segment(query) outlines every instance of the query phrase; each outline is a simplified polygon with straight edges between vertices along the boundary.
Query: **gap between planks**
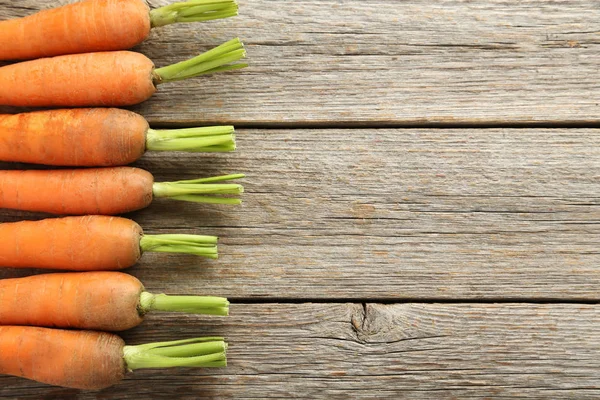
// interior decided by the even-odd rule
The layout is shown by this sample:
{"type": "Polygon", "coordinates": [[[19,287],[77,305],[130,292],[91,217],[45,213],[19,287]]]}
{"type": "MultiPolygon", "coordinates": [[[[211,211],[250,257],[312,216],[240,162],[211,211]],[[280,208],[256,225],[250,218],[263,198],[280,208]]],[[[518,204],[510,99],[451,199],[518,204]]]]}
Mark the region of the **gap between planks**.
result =
{"type": "MultiPolygon", "coordinates": [[[[291,130],[347,130],[380,129],[401,129],[405,130],[420,129],[442,130],[447,129],[462,129],[471,131],[489,129],[600,129],[600,122],[596,123],[585,121],[539,122],[520,122],[492,121],[488,123],[471,123],[467,122],[461,123],[412,122],[408,121],[401,123],[395,122],[347,121],[332,121],[325,123],[297,123],[293,122],[265,123],[258,122],[254,123],[249,122],[238,124],[233,121],[224,120],[216,122],[217,125],[234,125],[237,130],[257,129],[264,130],[278,130],[282,129],[291,130]]],[[[175,122],[160,122],[152,124],[152,128],[159,129],[172,129],[193,127],[203,125],[205,121],[189,122],[175,122]]]]}

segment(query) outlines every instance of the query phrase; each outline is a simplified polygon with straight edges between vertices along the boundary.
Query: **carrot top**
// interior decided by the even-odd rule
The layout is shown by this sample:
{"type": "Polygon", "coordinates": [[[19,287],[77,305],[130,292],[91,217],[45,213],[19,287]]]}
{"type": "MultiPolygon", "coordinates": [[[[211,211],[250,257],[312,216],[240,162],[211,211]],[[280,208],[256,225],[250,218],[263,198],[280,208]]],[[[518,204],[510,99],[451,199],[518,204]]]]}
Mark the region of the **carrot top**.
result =
{"type": "Polygon", "coordinates": [[[231,17],[238,15],[238,6],[235,0],[191,0],[191,1],[176,3],[155,9],[150,11],[150,17],[151,27],[157,27],[175,23],[198,22],[231,17]]]}
{"type": "Polygon", "coordinates": [[[218,258],[217,245],[218,238],[214,236],[207,236],[184,234],[170,234],[148,235],[144,234],[140,240],[140,247],[143,252],[162,252],[192,254],[214,259],[218,258]]]}
{"type": "Polygon", "coordinates": [[[168,82],[178,81],[205,74],[220,72],[244,68],[248,65],[243,63],[237,64],[229,64],[243,59],[246,55],[242,42],[236,38],[191,59],[167,66],[155,69],[153,72],[153,81],[155,85],[168,82]]]}
{"type": "Polygon", "coordinates": [[[145,291],[140,294],[139,314],[143,315],[152,311],[159,311],[180,312],[200,314],[226,316],[229,314],[229,302],[226,298],[210,296],[185,296],[177,295],[153,294],[145,291]]]}
{"type": "Polygon", "coordinates": [[[227,345],[221,337],[206,337],[174,341],[152,343],[130,346],[124,346],[123,351],[125,362],[128,370],[133,370],[147,368],[194,367],[226,367],[226,355],[227,345]]]}
{"type": "Polygon", "coordinates": [[[153,185],[153,193],[154,197],[166,197],[178,200],[201,203],[220,204],[230,204],[232,205],[241,204],[241,198],[223,197],[220,195],[238,195],[244,192],[242,185],[217,183],[234,179],[243,178],[244,174],[233,174],[231,175],[219,176],[215,177],[171,182],[155,182],[153,185]]]}
{"type": "Polygon", "coordinates": [[[212,126],[212,127],[160,130],[148,129],[146,136],[146,149],[153,151],[176,151],[199,152],[230,152],[235,150],[234,126],[212,126]]]}

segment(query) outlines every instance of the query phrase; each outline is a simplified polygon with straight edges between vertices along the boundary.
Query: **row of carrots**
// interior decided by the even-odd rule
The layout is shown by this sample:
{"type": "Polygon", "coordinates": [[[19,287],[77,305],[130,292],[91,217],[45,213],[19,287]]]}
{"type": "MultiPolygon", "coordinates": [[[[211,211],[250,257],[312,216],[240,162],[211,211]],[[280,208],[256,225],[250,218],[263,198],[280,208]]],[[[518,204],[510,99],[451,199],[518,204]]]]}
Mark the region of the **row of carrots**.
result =
{"type": "Polygon", "coordinates": [[[119,382],[129,370],[148,368],[225,366],[227,345],[222,337],[205,337],[127,346],[115,333],[138,326],[149,311],[172,311],[227,316],[230,306],[226,298],[207,296],[170,296],[147,292],[139,279],[118,271],[136,264],[145,252],[172,252],[217,258],[217,237],[186,234],[146,234],[136,222],[116,215],[147,207],[155,198],[217,204],[239,204],[243,186],[228,181],[244,177],[238,174],[169,182],[155,182],[151,172],[127,166],[148,151],[228,152],[235,150],[234,127],[226,126],[160,130],[152,129],[141,115],[114,107],[134,105],[150,98],[159,84],[173,82],[204,74],[244,68],[247,64],[235,63],[246,56],[241,42],[236,38],[187,61],[158,68],[144,55],[126,50],[146,39],[152,28],[174,23],[204,21],[235,16],[238,10],[235,0],[190,0],[151,10],[143,0],[86,0],[44,11],[22,18],[0,21],[0,60],[22,60],[0,68],[0,105],[34,107],[85,107],[89,108],[53,109],[0,116],[0,161],[29,163],[73,168],[53,170],[0,170],[0,208],[51,213],[60,217],[0,224],[0,267],[71,270],[0,281],[0,374],[19,376],[50,384],[81,389],[101,389],[119,382]]]}

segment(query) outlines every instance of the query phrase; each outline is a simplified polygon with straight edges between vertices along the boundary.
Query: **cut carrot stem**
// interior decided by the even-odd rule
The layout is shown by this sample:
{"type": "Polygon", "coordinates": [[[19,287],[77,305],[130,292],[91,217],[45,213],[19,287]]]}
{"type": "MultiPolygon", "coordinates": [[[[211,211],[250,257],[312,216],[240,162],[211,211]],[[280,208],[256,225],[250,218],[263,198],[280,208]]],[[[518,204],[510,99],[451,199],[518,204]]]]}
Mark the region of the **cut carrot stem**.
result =
{"type": "Polygon", "coordinates": [[[238,6],[236,2],[232,0],[195,0],[191,1],[176,3],[155,9],[150,11],[150,17],[151,27],[157,27],[175,23],[198,22],[231,17],[238,15],[238,6]]]}
{"type": "Polygon", "coordinates": [[[146,150],[153,151],[174,151],[197,152],[230,152],[235,150],[235,146],[234,126],[212,126],[210,127],[194,128],[163,130],[148,129],[146,135],[146,150]]]}
{"type": "Polygon", "coordinates": [[[154,294],[143,291],[140,296],[140,310],[142,314],[152,311],[183,312],[190,313],[211,315],[226,316],[229,314],[229,302],[226,298],[210,296],[178,296],[162,294],[154,294]]]}
{"type": "Polygon", "coordinates": [[[201,338],[164,342],[159,342],[133,346],[124,346],[123,351],[125,362],[129,370],[152,368],[189,367],[226,367],[226,355],[227,345],[221,337],[209,337],[207,338],[201,338]]]}
{"type": "Polygon", "coordinates": [[[241,199],[229,197],[219,197],[219,195],[238,195],[244,192],[242,185],[236,184],[229,184],[215,183],[236,179],[243,178],[244,174],[231,174],[222,176],[172,182],[157,182],[153,184],[153,193],[154,197],[165,197],[177,200],[202,203],[221,204],[233,204],[231,205],[241,204],[241,199]]]}
{"type": "Polygon", "coordinates": [[[191,254],[214,259],[218,258],[217,245],[218,238],[214,236],[207,236],[183,234],[162,234],[160,235],[143,235],[140,240],[140,247],[143,252],[157,252],[180,253],[191,254]]]}
{"type": "Polygon", "coordinates": [[[167,66],[155,69],[153,73],[153,79],[155,85],[168,82],[178,81],[205,74],[220,72],[244,68],[248,64],[229,64],[243,59],[246,55],[242,42],[236,38],[191,59],[167,66]]]}

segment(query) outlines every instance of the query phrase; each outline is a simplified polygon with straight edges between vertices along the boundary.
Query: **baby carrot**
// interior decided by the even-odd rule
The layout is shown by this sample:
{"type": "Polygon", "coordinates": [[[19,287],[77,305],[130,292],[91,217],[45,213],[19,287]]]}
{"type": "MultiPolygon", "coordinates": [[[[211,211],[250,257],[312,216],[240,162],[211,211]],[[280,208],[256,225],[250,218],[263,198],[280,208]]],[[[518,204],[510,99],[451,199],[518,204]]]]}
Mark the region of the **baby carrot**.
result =
{"type": "Polygon", "coordinates": [[[238,184],[224,184],[219,182],[242,178],[242,174],[172,182],[154,182],[153,175],[142,169],[130,167],[48,170],[0,170],[0,208],[68,215],[85,215],[89,214],[110,215],[120,214],[144,208],[152,202],[153,198],[164,197],[179,200],[203,203],[224,204],[241,204],[241,199],[221,196],[231,194],[235,195],[243,193],[243,187],[238,184]]]}
{"type": "Polygon", "coordinates": [[[123,331],[139,325],[143,320],[145,314],[154,311],[173,311],[224,316],[228,315],[229,303],[226,298],[203,296],[168,296],[164,294],[154,294],[147,292],[141,282],[133,276],[119,272],[82,272],[80,273],[55,273],[0,280],[0,325],[22,325],[86,329],[106,331],[123,331]]]}
{"type": "Polygon", "coordinates": [[[145,101],[153,95],[158,84],[181,80],[200,75],[243,68],[247,64],[230,64],[245,57],[245,51],[239,39],[234,39],[187,61],[156,69],[152,61],[142,54],[128,51],[100,52],[59,56],[39,59],[8,65],[0,68],[0,105],[39,107],[118,106],[132,105],[145,101]]]}
{"type": "Polygon", "coordinates": [[[226,367],[226,356],[227,344],[219,337],[209,337],[127,346],[119,336],[110,333],[93,331],[72,331],[37,327],[15,326],[0,326],[0,374],[13,375],[48,384],[80,389],[102,389],[119,383],[129,371],[146,368],[195,367],[226,367]]]}
{"type": "Polygon", "coordinates": [[[237,15],[238,7],[234,0],[195,0],[177,3],[151,10],[143,0],[85,0],[76,3],[41,11],[26,17],[0,21],[0,60],[19,59],[30,59],[67,54],[119,50],[128,49],[144,41],[149,34],[151,28],[178,22],[191,22],[225,18],[237,15]]]}
{"type": "Polygon", "coordinates": [[[89,109],[67,109],[40,111],[11,115],[0,115],[0,160],[62,166],[113,166],[129,164],[137,160],[147,151],[225,152],[235,150],[234,126],[225,126],[164,130],[151,129],[143,117],[133,112],[115,108],[93,108],[89,109]]]}
{"type": "Polygon", "coordinates": [[[38,221],[22,221],[0,224],[0,243],[11,243],[0,247],[0,267],[57,269],[83,271],[116,270],[127,268],[138,262],[144,252],[165,252],[191,254],[216,259],[217,255],[217,238],[213,236],[204,236],[184,234],[170,234],[148,235],[144,234],[141,227],[133,221],[125,218],[102,216],[84,216],[78,217],[50,218],[38,221]]]}

